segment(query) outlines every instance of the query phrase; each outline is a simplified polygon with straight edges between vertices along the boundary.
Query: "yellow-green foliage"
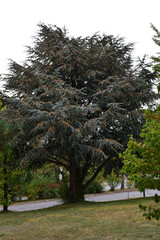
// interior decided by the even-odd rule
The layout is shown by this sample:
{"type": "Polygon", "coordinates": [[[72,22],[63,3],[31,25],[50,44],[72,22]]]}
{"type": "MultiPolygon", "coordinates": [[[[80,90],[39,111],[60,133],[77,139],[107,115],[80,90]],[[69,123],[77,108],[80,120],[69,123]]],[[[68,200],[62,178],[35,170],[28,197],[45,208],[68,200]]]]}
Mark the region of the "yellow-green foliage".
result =
{"type": "Polygon", "coordinates": [[[154,188],[160,189],[160,133],[160,113],[152,113],[151,111],[147,111],[146,114],[146,124],[145,124],[141,133],[140,136],[143,140],[141,142],[134,140],[132,136],[131,135],[130,139],[128,143],[128,147],[125,152],[121,155],[120,153],[120,156],[124,159],[124,163],[123,172],[124,173],[130,176],[130,178],[136,181],[140,190],[142,190],[147,187],[153,189],[151,188],[156,189],[154,188]]]}
{"type": "MultiPolygon", "coordinates": [[[[18,125],[9,123],[5,120],[4,119],[0,119],[0,203],[7,207],[11,202],[11,198],[14,193],[14,188],[13,183],[17,175],[21,174],[20,170],[21,169],[17,170],[14,163],[15,159],[14,160],[13,143],[19,129],[18,125]]],[[[3,105],[2,101],[0,99],[0,110],[1,112],[6,109],[3,105]]]]}
{"type": "MultiPolygon", "coordinates": [[[[155,113],[151,111],[146,111],[146,123],[143,128],[140,136],[143,140],[141,142],[134,140],[131,135],[130,140],[128,143],[128,147],[124,153],[120,155],[124,160],[124,166],[122,171],[129,176],[130,179],[136,182],[136,186],[138,187],[140,191],[143,191],[145,188],[156,189],[160,190],[160,112],[155,113]]],[[[160,219],[160,208],[156,208],[151,206],[148,208],[145,206],[140,205],[140,208],[145,211],[144,215],[147,219],[152,220],[150,219],[154,218],[158,220],[160,219]]],[[[160,197],[155,196],[155,200],[158,205],[160,201],[160,197]]]]}

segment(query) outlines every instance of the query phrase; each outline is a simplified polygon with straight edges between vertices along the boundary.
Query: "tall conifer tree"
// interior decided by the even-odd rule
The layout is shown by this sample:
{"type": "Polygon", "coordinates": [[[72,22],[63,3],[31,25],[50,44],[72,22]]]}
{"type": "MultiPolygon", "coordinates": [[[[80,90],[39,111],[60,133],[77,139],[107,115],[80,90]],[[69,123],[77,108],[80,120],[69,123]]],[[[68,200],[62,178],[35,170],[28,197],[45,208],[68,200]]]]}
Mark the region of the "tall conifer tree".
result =
{"type": "Polygon", "coordinates": [[[35,38],[34,47],[28,47],[28,57],[24,64],[20,65],[11,60],[10,66],[10,73],[7,77],[6,89],[10,91],[12,90],[14,94],[8,101],[7,109],[8,113],[7,117],[15,119],[23,123],[23,134],[21,139],[26,153],[23,161],[41,165],[48,160],[58,165],[66,168],[70,172],[69,190],[69,194],[68,198],[70,202],[75,202],[84,199],[84,191],[89,184],[93,181],[101,169],[109,163],[114,156],[117,157],[118,153],[127,142],[127,138],[128,134],[139,134],[140,129],[143,119],[140,109],[142,105],[152,103],[156,95],[152,90],[154,76],[148,69],[143,59],[136,67],[133,67],[131,54],[133,49],[133,44],[125,44],[123,39],[118,37],[96,34],[90,37],[83,38],[79,37],[76,38],[68,36],[66,29],[61,29],[55,26],[48,26],[44,24],[40,24],[38,34],[35,38]],[[92,169],[93,176],[86,182],[86,175],[89,169],[92,169]]]}

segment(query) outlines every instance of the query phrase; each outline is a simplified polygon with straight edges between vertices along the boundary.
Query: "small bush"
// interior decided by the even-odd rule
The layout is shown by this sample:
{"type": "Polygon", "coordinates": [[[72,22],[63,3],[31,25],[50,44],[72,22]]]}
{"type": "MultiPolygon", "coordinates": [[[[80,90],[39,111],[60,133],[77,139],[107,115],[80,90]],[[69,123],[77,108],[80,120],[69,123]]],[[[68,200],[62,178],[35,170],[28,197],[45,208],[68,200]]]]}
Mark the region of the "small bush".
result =
{"type": "Polygon", "coordinates": [[[68,200],[69,194],[69,187],[67,182],[63,182],[65,183],[61,183],[59,187],[58,192],[59,197],[63,200],[63,202],[67,203],[69,199],[68,200]]]}
{"type": "Polygon", "coordinates": [[[51,179],[47,179],[49,178],[42,175],[35,174],[32,180],[28,186],[26,194],[29,199],[42,198],[54,198],[58,196],[57,190],[59,186],[60,185],[52,182],[47,182],[51,179]]]}
{"type": "MultiPolygon", "coordinates": [[[[134,187],[134,182],[129,179],[127,179],[126,183],[126,187],[129,188],[134,187]]],[[[136,185],[136,187],[137,187],[137,186],[136,185]]]]}
{"type": "Polygon", "coordinates": [[[99,193],[103,192],[104,188],[102,184],[101,184],[97,181],[96,180],[94,181],[89,185],[85,191],[85,194],[88,194],[99,193]]]}
{"type": "Polygon", "coordinates": [[[107,180],[106,178],[107,182],[108,186],[109,184],[110,190],[110,191],[114,191],[116,187],[120,184],[121,180],[116,176],[117,175],[112,172],[112,174],[110,175],[108,175],[107,180]]]}
{"type": "Polygon", "coordinates": [[[49,183],[44,183],[42,184],[37,186],[37,194],[38,198],[54,198],[58,196],[58,190],[57,190],[59,186],[59,184],[49,183]]]}
{"type": "Polygon", "coordinates": [[[37,195],[37,190],[34,184],[30,183],[32,184],[29,184],[25,195],[27,195],[25,196],[29,198],[28,199],[32,200],[36,199],[37,195]]]}
{"type": "Polygon", "coordinates": [[[16,200],[20,199],[25,196],[26,197],[29,199],[33,200],[37,198],[53,198],[57,197],[57,189],[59,186],[59,184],[58,183],[54,183],[57,181],[56,172],[54,168],[52,167],[44,167],[40,169],[38,169],[35,171],[25,171],[20,177],[17,182],[17,186],[16,184],[17,189],[15,190],[14,188],[14,199],[16,200]]]}

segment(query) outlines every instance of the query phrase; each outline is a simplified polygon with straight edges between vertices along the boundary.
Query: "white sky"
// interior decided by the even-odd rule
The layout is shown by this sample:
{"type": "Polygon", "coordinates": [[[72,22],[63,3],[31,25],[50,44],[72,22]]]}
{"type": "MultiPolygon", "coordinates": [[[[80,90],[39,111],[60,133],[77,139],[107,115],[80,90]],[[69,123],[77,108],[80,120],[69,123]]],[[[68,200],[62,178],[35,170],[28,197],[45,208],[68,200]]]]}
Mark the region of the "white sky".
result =
{"type": "Polygon", "coordinates": [[[14,0],[0,0],[0,32],[1,36],[0,41],[0,73],[7,73],[8,63],[8,59],[12,59],[20,64],[25,58],[25,45],[31,45],[33,41],[32,36],[35,36],[37,29],[38,31],[37,24],[41,22],[48,24],[52,24],[61,27],[66,26],[71,36],[83,36],[83,37],[91,35],[98,31],[99,33],[112,34],[116,36],[118,35],[125,38],[127,42],[132,42],[136,43],[135,48],[135,55],[141,57],[145,54],[154,55],[160,50],[154,43],[152,39],[154,32],[150,27],[151,21],[160,31],[160,0],[80,0],[14,0]]]}

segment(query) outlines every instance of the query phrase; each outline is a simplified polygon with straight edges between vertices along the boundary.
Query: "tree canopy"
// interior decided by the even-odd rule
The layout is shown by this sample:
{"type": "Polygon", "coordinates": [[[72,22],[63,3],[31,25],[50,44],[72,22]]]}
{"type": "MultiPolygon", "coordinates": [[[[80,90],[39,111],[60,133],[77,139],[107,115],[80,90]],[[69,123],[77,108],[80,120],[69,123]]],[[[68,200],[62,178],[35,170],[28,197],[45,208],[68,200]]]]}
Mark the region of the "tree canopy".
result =
{"type": "Polygon", "coordinates": [[[160,134],[160,112],[155,113],[150,110],[149,109],[146,113],[146,122],[144,126],[140,135],[141,139],[141,141],[134,140],[132,136],[128,143],[128,147],[123,154],[124,161],[124,165],[123,170],[127,175],[136,182],[137,187],[142,191],[146,188],[152,189],[156,189],[160,190],[160,134]]]}
{"type": "Polygon", "coordinates": [[[149,69],[144,59],[138,62],[136,66],[133,66],[132,54],[133,44],[126,44],[123,38],[96,34],[90,37],[83,38],[81,37],[69,37],[66,29],[61,29],[55,26],[40,24],[38,33],[35,39],[33,47],[27,47],[28,57],[22,66],[13,61],[10,62],[10,73],[6,78],[6,89],[13,92],[13,96],[7,99],[7,112],[5,116],[7,118],[23,122],[23,132],[21,139],[25,154],[23,160],[25,162],[40,165],[47,161],[51,161],[60,166],[64,166],[69,171],[70,175],[69,200],[74,203],[78,199],[83,199],[83,194],[85,189],[97,175],[100,170],[110,162],[113,157],[118,157],[118,152],[126,145],[128,138],[128,134],[138,135],[144,119],[140,109],[144,105],[148,105],[153,103],[156,95],[152,89],[154,82],[154,75],[149,69]],[[93,169],[93,176],[86,182],[85,177],[89,169],[93,169]]]}
{"type": "MultiPolygon", "coordinates": [[[[131,180],[133,180],[140,191],[144,191],[145,188],[154,189],[160,190],[160,112],[159,110],[155,113],[149,109],[146,113],[146,122],[144,126],[140,135],[142,141],[137,141],[131,137],[128,143],[128,147],[125,152],[121,155],[124,160],[123,173],[127,174],[131,180]]],[[[146,206],[140,206],[145,212],[144,216],[148,219],[155,218],[158,220],[160,219],[160,208],[149,207],[148,212],[146,206]]],[[[156,195],[155,200],[158,204],[160,199],[156,195]]]]}
{"type": "Polygon", "coordinates": [[[20,170],[19,162],[18,165],[14,155],[14,153],[13,146],[20,129],[17,123],[10,123],[5,120],[1,118],[2,116],[2,112],[5,112],[6,108],[3,104],[2,98],[0,97],[0,203],[3,204],[3,210],[6,211],[8,210],[8,205],[11,204],[11,194],[12,190],[11,187],[13,179],[14,179],[19,172],[17,171],[18,167],[20,170]]]}
{"type": "MultiPolygon", "coordinates": [[[[156,74],[156,76],[158,80],[159,84],[158,85],[158,92],[160,92],[160,81],[159,83],[160,75],[160,57],[158,53],[158,56],[152,56],[153,64],[153,68],[156,74]]],[[[154,43],[158,46],[160,47],[160,33],[158,29],[152,24],[151,23],[151,28],[154,30],[155,34],[152,39],[153,39],[154,43]]]]}
{"type": "MultiPolygon", "coordinates": [[[[156,110],[147,110],[145,114],[146,122],[141,132],[139,141],[136,140],[131,136],[126,150],[121,156],[124,160],[123,172],[128,175],[132,180],[136,182],[136,186],[142,191],[146,188],[152,189],[156,189],[160,190],[160,104],[156,110]]],[[[147,210],[146,206],[139,206],[145,211],[145,215],[147,219],[156,218],[158,221],[160,218],[160,208],[151,207],[151,205],[147,210]]],[[[155,72],[158,82],[158,93],[160,89],[159,79],[160,75],[159,76],[160,70],[160,56],[155,56],[157,57],[152,57],[153,63],[153,68],[155,72]]],[[[153,38],[154,42],[160,47],[160,33],[157,28],[153,25],[151,25],[152,29],[154,30],[156,34],[153,38]]],[[[158,204],[160,199],[156,195],[155,200],[158,204]]]]}

